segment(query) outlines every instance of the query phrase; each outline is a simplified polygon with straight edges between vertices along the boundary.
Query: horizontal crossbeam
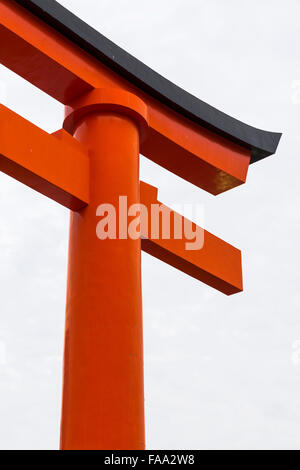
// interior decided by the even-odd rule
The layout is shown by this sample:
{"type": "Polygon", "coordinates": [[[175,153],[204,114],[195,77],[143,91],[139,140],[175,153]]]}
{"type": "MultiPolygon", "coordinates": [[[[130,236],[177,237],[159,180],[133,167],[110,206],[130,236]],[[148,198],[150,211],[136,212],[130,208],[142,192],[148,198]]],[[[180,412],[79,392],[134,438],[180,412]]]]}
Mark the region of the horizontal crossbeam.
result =
{"type": "MultiPolygon", "coordinates": [[[[65,131],[61,130],[51,135],[36,126],[4,106],[0,104],[0,170],[13,178],[70,209],[76,211],[81,209],[89,203],[89,160],[88,151],[74,138],[65,131]]],[[[147,234],[144,225],[142,233],[142,249],[157,258],[216,289],[229,295],[241,291],[242,287],[241,255],[240,251],[201,228],[194,225],[199,235],[200,244],[197,250],[186,250],[186,244],[192,241],[183,235],[182,239],[174,239],[174,212],[162,204],[157,199],[157,189],[141,181],[141,203],[147,208],[149,217],[147,234]],[[169,211],[170,219],[170,237],[165,239],[160,228],[156,238],[152,236],[151,205],[159,205],[162,212],[169,211]],[[220,261],[226,259],[226,264],[220,261]]]]}
{"type": "Polygon", "coordinates": [[[72,210],[78,210],[88,204],[89,200],[89,160],[86,152],[76,140],[63,130],[52,136],[4,106],[0,104],[0,170],[10,176],[33,189],[72,210]]]}
{"type": "MultiPolygon", "coordinates": [[[[142,250],[183,272],[228,295],[243,291],[242,274],[241,251],[205,230],[193,224],[193,231],[198,234],[199,243],[202,239],[202,244],[200,249],[187,249],[187,244],[191,243],[191,239],[186,236],[183,231],[183,237],[179,239],[175,239],[175,225],[182,217],[180,214],[176,213],[157,200],[158,189],[141,181],[141,201],[148,209],[148,222],[147,232],[142,239],[142,250]],[[165,240],[162,234],[162,227],[160,227],[159,239],[151,237],[153,221],[151,223],[151,206],[159,204],[161,213],[170,220],[170,231],[171,237],[165,240]]],[[[183,217],[182,226],[188,222],[183,217]]]]}

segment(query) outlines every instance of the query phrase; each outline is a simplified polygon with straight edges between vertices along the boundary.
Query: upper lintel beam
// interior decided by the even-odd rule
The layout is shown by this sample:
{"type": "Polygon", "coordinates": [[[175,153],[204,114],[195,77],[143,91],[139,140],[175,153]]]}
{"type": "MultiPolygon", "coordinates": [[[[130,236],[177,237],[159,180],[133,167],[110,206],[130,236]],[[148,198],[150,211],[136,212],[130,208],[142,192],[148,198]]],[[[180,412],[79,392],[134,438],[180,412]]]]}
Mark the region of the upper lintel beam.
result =
{"type": "MultiPolygon", "coordinates": [[[[65,131],[61,130],[53,134],[49,134],[4,106],[0,104],[0,170],[10,176],[46,196],[68,208],[76,211],[85,207],[89,202],[89,160],[88,151],[74,138],[65,131]]],[[[184,230],[182,239],[174,239],[174,226],[176,213],[159,202],[157,198],[157,189],[141,181],[141,202],[147,209],[149,217],[147,234],[142,223],[142,249],[152,255],[193,277],[228,295],[242,291],[241,255],[240,251],[206,231],[196,227],[200,243],[195,250],[186,250],[186,244],[192,241],[185,237],[184,230]],[[156,237],[152,236],[152,225],[151,213],[152,205],[158,205],[163,211],[167,211],[170,216],[170,236],[167,240],[162,235],[160,226],[156,237]],[[226,259],[227,263],[221,263],[220,259],[226,259]]]]}
{"type": "MultiPolygon", "coordinates": [[[[0,0],[0,42],[7,46],[0,49],[0,62],[61,102],[67,104],[81,94],[95,88],[120,88],[134,93],[147,104],[149,119],[148,133],[140,148],[142,154],[179,176],[213,194],[218,194],[245,182],[249,163],[254,151],[249,145],[210,126],[199,120],[192,119],[185,113],[138,84],[134,79],[109,65],[105,60],[101,61],[96,54],[87,53],[73,37],[51,20],[51,8],[55,6],[55,16],[65,10],[55,1],[42,1],[38,9],[38,2],[22,2],[23,6],[31,10],[31,6],[37,5],[33,15],[14,1],[0,0]]],[[[71,28],[73,15],[66,11],[66,25],[71,28]]],[[[151,70],[141,64],[145,69],[145,77],[151,76],[151,70]]],[[[99,49],[102,43],[99,36],[99,49]]]]}
{"type": "Polygon", "coordinates": [[[239,143],[252,151],[251,162],[255,161],[275,153],[281,134],[257,129],[229,116],[195,97],[160,75],[105,37],[54,0],[14,0],[19,4],[26,8],[67,38],[84,50],[130,82],[172,109],[196,123],[239,143]]]}

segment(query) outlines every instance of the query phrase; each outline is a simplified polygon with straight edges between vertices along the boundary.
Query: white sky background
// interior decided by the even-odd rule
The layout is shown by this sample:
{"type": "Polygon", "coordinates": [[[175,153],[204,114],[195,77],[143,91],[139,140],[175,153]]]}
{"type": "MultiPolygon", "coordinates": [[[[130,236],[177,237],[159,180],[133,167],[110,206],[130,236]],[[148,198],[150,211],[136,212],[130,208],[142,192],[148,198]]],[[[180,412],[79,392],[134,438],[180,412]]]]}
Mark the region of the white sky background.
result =
{"type": "MultiPolygon", "coordinates": [[[[159,188],[159,199],[166,204],[187,202],[204,203],[206,229],[242,249],[245,292],[229,298],[147,255],[143,256],[143,279],[147,445],[148,449],[300,449],[300,333],[299,248],[300,96],[299,29],[300,5],[299,0],[130,0],[59,0],[62,4],[151,67],[188,91],[229,114],[257,127],[284,133],[277,155],[251,166],[246,184],[216,197],[209,195],[142,157],[141,178],[159,188]]],[[[63,342],[68,226],[68,211],[0,173],[0,449],[54,449],[58,447],[61,392],[61,365],[63,342]]],[[[1,66],[0,71],[0,101],[49,132],[61,127],[63,112],[62,106],[1,66]]]]}

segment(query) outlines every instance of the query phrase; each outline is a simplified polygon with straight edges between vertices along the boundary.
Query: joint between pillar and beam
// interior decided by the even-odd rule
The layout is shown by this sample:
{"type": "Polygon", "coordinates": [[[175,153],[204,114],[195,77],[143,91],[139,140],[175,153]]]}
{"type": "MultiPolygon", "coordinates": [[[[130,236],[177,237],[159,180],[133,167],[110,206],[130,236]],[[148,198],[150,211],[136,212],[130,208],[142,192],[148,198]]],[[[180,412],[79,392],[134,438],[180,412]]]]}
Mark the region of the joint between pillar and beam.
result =
{"type": "Polygon", "coordinates": [[[116,88],[109,88],[105,89],[95,89],[83,95],[69,103],[66,107],[63,128],[73,136],[77,126],[86,115],[93,113],[116,112],[114,113],[125,115],[133,119],[138,126],[140,135],[140,142],[144,138],[149,124],[148,109],[144,101],[132,93],[116,88]]]}

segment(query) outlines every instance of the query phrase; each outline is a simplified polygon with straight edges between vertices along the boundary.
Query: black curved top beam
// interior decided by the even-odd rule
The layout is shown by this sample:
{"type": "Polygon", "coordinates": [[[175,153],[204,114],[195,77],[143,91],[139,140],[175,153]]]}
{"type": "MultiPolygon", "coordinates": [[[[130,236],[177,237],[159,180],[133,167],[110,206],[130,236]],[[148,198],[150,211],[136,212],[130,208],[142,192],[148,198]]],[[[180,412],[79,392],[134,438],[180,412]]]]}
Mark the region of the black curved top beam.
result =
{"type": "Polygon", "coordinates": [[[195,122],[251,150],[251,163],[259,160],[275,153],[282,134],[260,130],[246,124],[220,111],[185,91],[157,73],[98,32],[54,0],[14,0],[19,4],[27,9],[43,20],[87,52],[143,90],[176,111],[195,122]]]}

